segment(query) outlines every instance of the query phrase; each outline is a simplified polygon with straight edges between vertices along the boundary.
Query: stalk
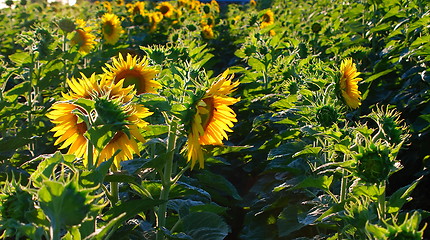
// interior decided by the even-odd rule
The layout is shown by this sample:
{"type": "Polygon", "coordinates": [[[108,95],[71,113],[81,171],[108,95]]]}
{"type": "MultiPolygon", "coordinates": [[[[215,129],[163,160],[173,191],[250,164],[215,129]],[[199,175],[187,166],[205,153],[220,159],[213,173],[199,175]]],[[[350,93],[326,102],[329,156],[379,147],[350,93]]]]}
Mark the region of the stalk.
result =
{"type": "MultiPolygon", "coordinates": [[[[114,206],[119,200],[119,189],[118,182],[110,182],[111,200],[111,205],[114,206]]],[[[112,171],[117,171],[117,169],[115,165],[113,163],[111,167],[112,171]]]]}
{"type": "Polygon", "coordinates": [[[94,161],[93,150],[94,148],[91,142],[89,141],[88,140],[87,147],[87,153],[88,169],[91,170],[94,168],[94,161]]]}
{"type": "MultiPolygon", "coordinates": [[[[346,199],[347,191],[347,179],[345,175],[347,173],[345,169],[342,169],[342,175],[340,191],[340,201],[338,202],[342,202],[346,199]]],[[[346,159],[346,155],[345,154],[343,160],[345,163],[346,159]]]]}
{"type": "Polygon", "coordinates": [[[386,204],[385,200],[386,194],[386,182],[384,179],[384,181],[380,183],[380,189],[383,189],[383,191],[381,195],[379,195],[377,200],[378,202],[378,211],[379,219],[380,221],[385,220],[386,204]]]}
{"type": "Polygon", "coordinates": [[[164,235],[160,228],[165,227],[166,221],[167,207],[167,203],[169,196],[170,190],[173,182],[172,181],[173,163],[174,151],[176,147],[176,137],[177,123],[173,120],[169,126],[168,140],[167,147],[167,157],[163,175],[161,179],[162,183],[162,187],[160,195],[160,200],[163,200],[163,203],[159,207],[157,213],[157,225],[158,231],[156,236],[156,240],[160,240],[164,239],[164,235]]]}

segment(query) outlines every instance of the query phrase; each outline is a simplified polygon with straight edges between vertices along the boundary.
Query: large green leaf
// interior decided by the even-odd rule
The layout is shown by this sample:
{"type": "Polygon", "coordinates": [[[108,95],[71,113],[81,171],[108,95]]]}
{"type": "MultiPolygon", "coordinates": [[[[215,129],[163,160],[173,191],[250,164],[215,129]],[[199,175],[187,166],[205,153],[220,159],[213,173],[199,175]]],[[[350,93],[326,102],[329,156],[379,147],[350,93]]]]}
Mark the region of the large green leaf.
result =
{"type": "Polygon", "coordinates": [[[229,227],[222,218],[214,213],[208,212],[195,212],[191,213],[182,219],[184,232],[195,240],[223,240],[227,236],[230,231],[229,227]]]}

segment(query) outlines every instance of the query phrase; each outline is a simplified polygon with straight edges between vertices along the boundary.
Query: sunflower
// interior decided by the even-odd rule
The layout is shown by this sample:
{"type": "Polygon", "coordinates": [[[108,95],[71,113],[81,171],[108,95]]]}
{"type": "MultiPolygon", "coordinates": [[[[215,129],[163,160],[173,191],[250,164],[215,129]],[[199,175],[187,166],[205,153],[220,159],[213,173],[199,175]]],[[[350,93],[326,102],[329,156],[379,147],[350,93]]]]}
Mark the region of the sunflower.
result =
{"type": "Polygon", "coordinates": [[[358,78],[360,72],[357,72],[356,65],[352,61],[352,59],[348,58],[350,59],[343,60],[341,64],[340,71],[341,74],[339,82],[339,86],[338,86],[344,101],[350,107],[354,109],[358,108],[361,104],[361,93],[358,89],[358,82],[362,80],[362,78],[358,78]]]}
{"type": "Polygon", "coordinates": [[[207,14],[203,16],[201,21],[200,22],[201,26],[203,26],[207,25],[212,28],[215,26],[215,19],[211,14],[207,14]]]}
{"type": "Polygon", "coordinates": [[[77,26],[75,30],[74,29],[74,34],[71,40],[71,45],[73,46],[77,45],[79,47],[78,51],[82,54],[88,54],[94,47],[96,43],[95,40],[95,35],[91,34],[92,29],[91,27],[87,27],[85,21],[81,20],[82,19],[77,19],[76,22],[77,26]]]}
{"type": "Polygon", "coordinates": [[[274,24],[274,14],[270,9],[266,11],[263,15],[261,19],[262,19],[262,21],[260,27],[263,28],[264,28],[273,24],[274,24]]]}
{"type": "Polygon", "coordinates": [[[213,6],[216,11],[219,12],[220,11],[220,7],[217,1],[215,0],[211,0],[211,3],[210,1],[211,6],[213,6]]]}
{"type": "Polygon", "coordinates": [[[174,14],[175,8],[174,9],[173,5],[168,2],[161,2],[157,5],[156,9],[158,9],[163,15],[163,16],[168,18],[172,16],[174,14]]]}
{"type": "Polygon", "coordinates": [[[257,4],[255,0],[250,0],[249,3],[251,7],[256,7],[257,4]]]}
{"type": "Polygon", "coordinates": [[[110,13],[107,13],[102,16],[102,32],[105,40],[107,44],[109,44],[113,45],[117,43],[120,37],[124,32],[124,31],[121,25],[121,22],[118,17],[114,14],[110,13]]]}
{"type": "Polygon", "coordinates": [[[212,27],[208,26],[210,25],[205,25],[204,27],[203,25],[202,32],[202,37],[205,39],[213,39],[214,37],[214,33],[212,27]]]}
{"type": "Polygon", "coordinates": [[[112,65],[106,64],[107,68],[103,68],[106,75],[108,81],[117,83],[122,80],[124,81],[124,86],[128,86],[133,85],[137,92],[137,94],[148,93],[156,93],[156,89],[160,88],[162,86],[154,80],[153,80],[158,72],[157,70],[148,67],[148,60],[144,58],[138,61],[137,56],[133,57],[128,53],[125,60],[121,53],[118,58],[114,57],[112,59],[112,65]]]}
{"type": "Polygon", "coordinates": [[[133,15],[143,15],[145,12],[145,2],[141,1],[139,1],[132,4],[133,3],[129,3],[125,6],[128,8],[128,12],[129,12],[133,15]]]}
{"type": "Polygon", "coordinates": [[[112,7],[110,2],[108,1],[103,1],[102,3],[105,8],[106,8],[107,12],[112,12],[112,7]]]}
{"type": "Polygon", "coordinates": [[[133,92],[132,87],[123,87],[123,81],[116,83],[110,83],[103,77],[101,81],[97,81],[95,73],[89,79],[82,74],[82,79],[68,79],[67,82],[71,90],[69,94],[62,93],[65,101],[55,102],[47,116],[56,125],[51,131],[55,132],[53,137],[58,137],[54,144],[57,145],[61,144],[60,149],[68,148],[68,154],[74,154],[78,157],[83,157],[84,165],[88,165],[88,160],[86,155],[89,142],[88,138],[85,136],[92,126],[82,119],[82,115],[92,119],[95,115],[88,113],[88,109],[84,108],[77,103],[77,99],[86,99],[94,101],[95,110],[97,118],[94,123],[100,122],[112,125],[112,137],[102,149],[94,149],[94,155],[98,156],[97,165],[111,158],[117,150],[121,150],[114,158],[114,163],[118,168],[121,161],[127,160],[132,158],[134,153],[139,154],[136,140],[141,142],[145,141],[138,129],[146,127],[148,123],[141,119],[153,114],[141,105],[130,102],[133,96],[133,92]],[[122,124],[110,124],[119,122],[122,124]]]}
{"type": "Polygon", "coordinates": [[[149,13],[148,15],[150,19],[150,31],[153,32],[156,30],[158,23],[160,23],[161,22],[163,18],[163,14],[160,12],[152,12],[154,13],[149,13]]]}
{"type": "Polygon", "coordinates": [[[228,94],[232,93],[239,84],[239,82],[232,82],[233,75],[228,76],[228,70],[219,76],[219,80],[209,88],[201,99],[196,103],[196,113],[192,119],[191,124],[191,129],[189,130],[187,143],[188,147],[188,151],[187,158],[193,168],[197,161],[199,162],[199,167],[204,168],[204,158],[201,145],[222,145],[223,139],[228,139],[226,132],[232,132],[233,122],[237,122],[236,115],[232,109],[229,106],[239,101],[239,99],[227,97],[228,94]]]}

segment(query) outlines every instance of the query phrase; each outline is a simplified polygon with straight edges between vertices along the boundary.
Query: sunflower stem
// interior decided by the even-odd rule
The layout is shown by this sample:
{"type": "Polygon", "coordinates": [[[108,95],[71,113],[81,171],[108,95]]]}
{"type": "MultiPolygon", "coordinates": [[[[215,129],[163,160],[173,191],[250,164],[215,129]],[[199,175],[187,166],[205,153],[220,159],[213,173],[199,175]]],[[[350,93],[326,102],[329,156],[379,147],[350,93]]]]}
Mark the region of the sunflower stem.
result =
{"type": "Polygon", "coordinates": [[[386,181],[384,181],[380,183],[379,189],[383,189],[383,190],[382,194],[378,196],[378,213],[380,222],[381,222],[385,220],[386,204],[385,200],[386,194],[385,190],[386,188],[386,181]]]}
{"type": "MultiPolygon", "coordinates": [[[[340,201],[338,202],[342,203],[346,198],[347,192],[347,182],[346,171],[345,169],[342,169],[342,176],[340,190],[340,201]]],[[[345,163],[346,159],[346,155],[344,155],[344,158],[343,160],[345,163]]]]}
{"type": "MultiPolygon", "coordinates": [[[[116,205],[116,204],[119,200],[119,189],[118,182],[110,182],[110,187],[111,203],[112,207],[116,205]]],[[[117,169],[115,165],[114,164],[111,166],[111,170],[114,172],[118,170],[117,169]]]]}
{"type": "Polygon", "coordinates": [[[93,150],[93,146],[91,142],[89,141],[88,140],[87,149],[87,165],[89,170],[92,170],[94,167],[94,161],[93,150]]]}
{"type": "Polygon", "coordinates": [[[162,187],[160,195],[160,200],[163,200],[163,203],[159,206],[157,214],[157,226],[158,230],[156,238],[158,240],[164,239],[164,234],[161,229],[165,227],[167,210],[167,203],[169,196],[170,190],[173,182],[171,178],[173,170],[173,165],[174,151],[176,147],[176,137],[177,123],[173,120],[169,126],[168,140],[167,147],[167,154],[166,163],[165,163],[163,176],[161,179],[162,183],[162,187]]]}

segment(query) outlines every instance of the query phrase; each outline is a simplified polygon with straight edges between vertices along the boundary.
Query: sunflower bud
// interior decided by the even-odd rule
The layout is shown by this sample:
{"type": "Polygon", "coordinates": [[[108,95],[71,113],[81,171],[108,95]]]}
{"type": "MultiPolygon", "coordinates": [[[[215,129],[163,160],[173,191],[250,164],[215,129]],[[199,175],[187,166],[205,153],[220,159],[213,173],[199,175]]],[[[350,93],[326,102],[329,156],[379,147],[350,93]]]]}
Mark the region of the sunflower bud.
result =
{"type": "Polygon", "coordinates": [[[369,224],[366,225],[365,228],[368,236],[379,236],[378,240],[379,239],[402,240],[419,240],[423,239],[424,230],[426,226],[419,230],[421,220],[421,216],[419,212],[415,211],[409,219],[409,213],[407,213],[402,224],[395,223],[389,223],[384,221],[384,226],[380,226],[369,224]]]}
{"type": "Polygon", "coordinates": [[[356,155],[355,158],[357,162],[357,175],[364,181],[370,183],[378,183],[387,180],[392,170],[396,169],[394,162],[391,159],[390,149],[383,145],[376,145],[372,143],[367,147],[363,147],[359,146],[359,154],[356,155]]]}
{"type": "Polygon", "coordinates": [[[14,219],[22,223],[28,223],[29,221],[26,217],[31,213],[36,212],[32,198],[31,194],[25,191],[18,185],[13,187],[14,189],[3,199],[2,203],[1,214],[3,218],[10,219],[14,219]]]}
{"type": "Polygon", "coordinates": [[[409,137],[408,132],[407,134],[407,129],[404,124],[400,118],[400,113],[395,111],[395,109],[389,110],[389,105],[385,108],[381,107],[377,107],[376,111],[372,111],[372,113],[368,115],[377,123],[379,127],[379,131],[374,140],[381,138],[385,139],[388,143],[396,145],[401,143],[409,137]]]}
{"type": "Polygon", "coordinates": [[[325,127],[329,127],[333,125],[333,124],[337,122],[339,116],[337,111],[336,110],[336,109],[329,105],[325,105],[317,109],[316,115],[316,119],[321,126],[325,127]]]}
{"type": "Polygon", "coordinates": [[[318,33],[322,28],[320,24],[318,23],[313,23],[311,27],[313,33],[318,33]]]}
{"type": "Polygon", "coordinates": [[[76,25],[73,20],[66,18],[62,18],[58,23],[58,27],[59,25],[60,29],[66,33],[68,33],[72,32],[76,29],[76,25]]]}

